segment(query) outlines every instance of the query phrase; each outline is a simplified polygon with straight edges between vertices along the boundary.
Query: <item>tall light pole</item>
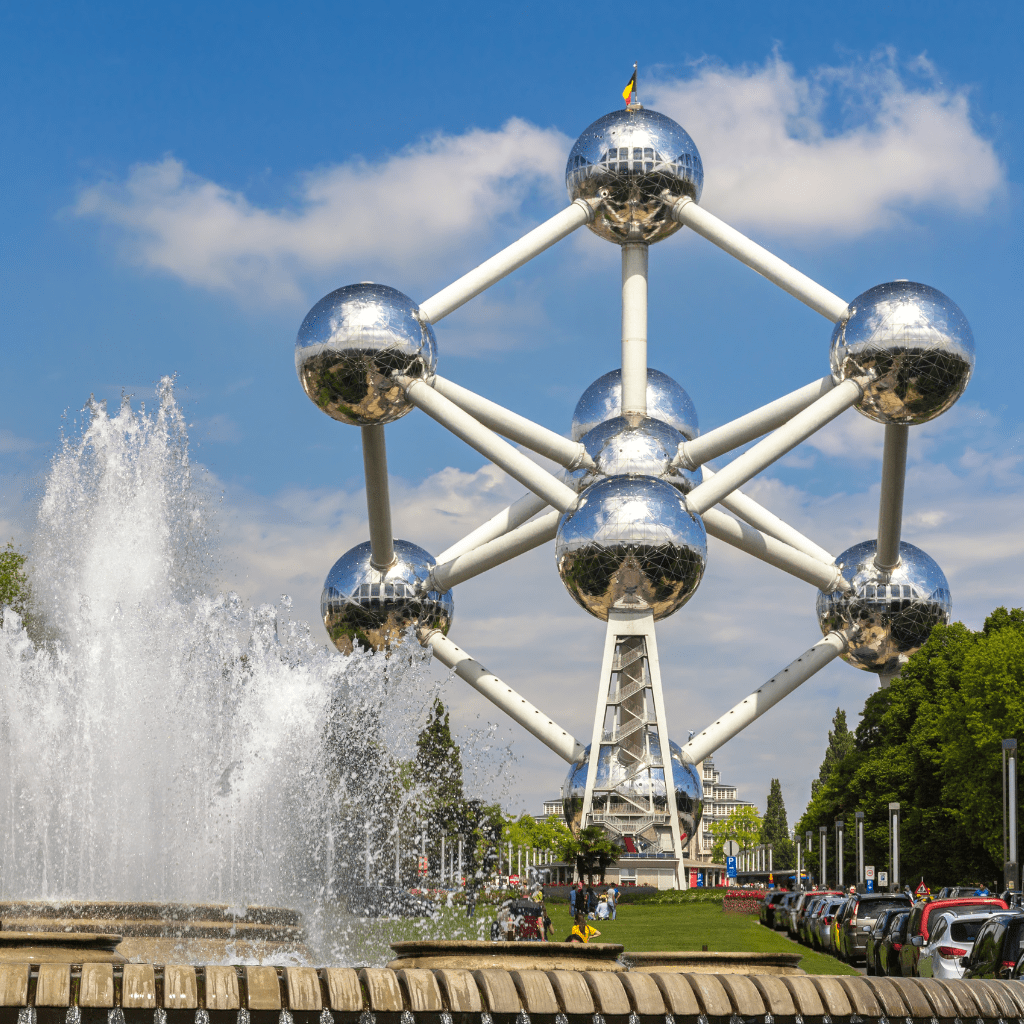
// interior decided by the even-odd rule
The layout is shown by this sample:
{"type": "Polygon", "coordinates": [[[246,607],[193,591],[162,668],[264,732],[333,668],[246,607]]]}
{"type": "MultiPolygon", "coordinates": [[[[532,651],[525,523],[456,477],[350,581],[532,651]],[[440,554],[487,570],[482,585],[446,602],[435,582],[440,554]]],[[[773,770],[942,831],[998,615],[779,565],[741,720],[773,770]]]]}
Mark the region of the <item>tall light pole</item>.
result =
{"type": "Polygon", "coordinates": [[[802,844],[798,839],[795,844],[796,846],[796,875],[794,881],[794,890],[802,890],[802,844]]]}
{"type": "Polygon", "coordinates": [[[844,888],[844,875],[843,870],[845,822],[840,818],[835,818],[836,840],[836,887],[841,890],[844,888]]]}
{"type": "Polygon", "coordinates": [[[899,834],[901,806],[899,802],[889,802],[890,864],[890,890],[894,892],[899,891],[900,885],[899,865],[900,861],[900,838],[899,834]]]}
{"type": "Polygon", "coordinates": [[[821,884],[823,888],[827,887],[827,826],[819,826],[819,861],[821,880],[821,884]]]}
{"type": "Polygon", "coordinates": [[[1017,813],[1017,741],[1015,737],[1002,740],[1003,817],[1004,883],[1007,889],[1013,890],[1018,888],[1017,813]]]}
{"type": "Polygon", "coordinates": [[[813,851],[813,831],[808,829],[805,833],[805,846],[806,852],[809,856],[813,851]]]}
{"type": "Polygon", "coordinates": [[[855,811],[856,831],[857,857],[857,880],[858,886],[864,886],[865,882],[864,847],[864,811],[855,811]]]}

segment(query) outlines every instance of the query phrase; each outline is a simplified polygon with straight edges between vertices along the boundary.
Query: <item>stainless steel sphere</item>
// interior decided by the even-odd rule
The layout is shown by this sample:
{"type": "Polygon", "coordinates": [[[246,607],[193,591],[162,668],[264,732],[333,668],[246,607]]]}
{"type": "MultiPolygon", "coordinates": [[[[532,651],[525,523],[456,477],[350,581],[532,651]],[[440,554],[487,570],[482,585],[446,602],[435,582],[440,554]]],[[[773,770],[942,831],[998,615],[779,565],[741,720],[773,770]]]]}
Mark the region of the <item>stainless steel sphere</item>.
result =
{"type": "MultiPolygon", "coordinates": [[[[697,412],[688,394],[675,380],[659,370],[649,368],[647,375],[647,417],[669,424],[682,433],[687,440],[693,440],[699,433],[697,412]]],[[[621,369],[616,369],[602,376],[587,388],[576,405],[571,426],[571,438],[577,441],[600,424],[622,415],[621,400],[621,369]]]]}
{"type": "MultiPolygon", "coordinates": [[[[645,822],[637,807],[651,806],[655,813],[667,814],[667,804],[664,767],[660,764],[661,750],[656,732],[648,730],[650,755],[656,765],[642,769],[638,774],[629,775],[635,762],[628,758],[621,758],[613,745],[602,745],[597,771],[596,788],[606,792],[595,793],[594,813],[616,815],[624,825],[632,816],[639,830],[633,835],[639,848],[656,840],[655,828],[645,822]]],[[[697,832],[703,813],[703,789],[701,779],[694,765],[683,757],[680,747],[670,740],[671,763],[678,817],[677,828],[684,846],[697,832]]],[[[581,823],[591,748],[589,744],[570,768],[562,788],[563,814],[569,827],[575,829],[581,823]]]]}
{"type": "Polygon", "coordinates": [[[655,111],[619,109],[597,120],[581,134],[572,148],[566,167],[566,184],[571,199],[605,197],[589,229],[612,242],[640,241],[656,242],[674,233],[681,225],[671,219],[661,197],[666,190],[674,196],[688,196],[699,201],[703,183],[703,168],[699,153],[689,134],[675,121],[655,111]]]}
{"type": "Polygon", "coordinates": [[[393,378],[396,373],[421,378],[432,376],[436,366],[436,342],[432,327],[418,318],[416,303],[400,292],[385,285],[365,283],[338,288],[320,300],[307,314],[296,337],[295,366],[301,383],[309,398],[332,418],[353,425],[383,424],[399,419],[413,407],[393,378]]]}
{"type": "Polygon", "coordinates": [[[706,563],[706,536],[702,519],[688,510],[685,495],[675,486],[653,477],[621,476],[601,479],[583,491],[575,507],[561,517],[556,538],[556,561],[559,575],[572,597],[591,614],[606,621],[611,608],[652,611],[655,619],[665,618],[683,605],[698,588],[706,563]]]}
{"type": "Polygon", "coordinates": [[[420,593],[420,589],[435,561],[429,553],[408,541],[394,540],[397,563],[385,572],[372,568],[369,541],[358,545],[340,557],[327,575],[321,600],[321,614],[331,640],[342,654],[350,654],[357,645],[365,649],[386,650],[401,641],[407,628],[418,624],[433,627],[447,633],[453,617],[454,605],[452,593],[420,593]]]}
{"type": "Polygon", "coordinates": [[[873,565],[878,542],[870,540],[853,546],[837,557],[836,562],[854,589],[849,592],[818,593],[816,609],[822,634],[858,625],[860,631],[842,656],[848,663],[868,671],[887,674],[898,671],[902,662],[924,645],[935,625],[948,623],[951,615],[951,597],[947,580],[938,564],[922,550],[906,542],[900,544],[900,566],[888,573],[882,573],[873,565]]]}
{"type": "Polygon", "coordinates": [[[579,492],[602,477],[632,474],[661,478],[688,493],[702,480],[698,474],[672,464],[684,437],[678,430],[666,423],[653,419],[646,419],[634,427],[624,417],[616,417],[598,425],[581,439],[596,466],[595,470],[585,468],[565,473],[566,482],[579,492]]]}
{"type": "Polygon", "coordinates": [[[959,307],[942,293],[928,286],[904,280],[875,286],[856,298],[850,305],[847,315],[837,323],[832,335],[830,358],[832,372],[837,382],[875,369],[878,374],[856,406],[863,414],[880,423],[911,425],[926,422],[950,408],[966,389],[975,364],[975,348],[972,330],[959,307]]]}

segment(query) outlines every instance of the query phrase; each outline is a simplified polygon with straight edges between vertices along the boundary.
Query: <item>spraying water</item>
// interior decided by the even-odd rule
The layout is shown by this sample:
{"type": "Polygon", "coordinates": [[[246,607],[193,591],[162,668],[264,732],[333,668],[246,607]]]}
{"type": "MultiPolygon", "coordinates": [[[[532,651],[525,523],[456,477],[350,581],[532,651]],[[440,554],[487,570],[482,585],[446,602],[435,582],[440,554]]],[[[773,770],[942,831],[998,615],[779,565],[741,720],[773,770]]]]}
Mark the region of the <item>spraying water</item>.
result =
{"type": "MultiPolygon", "coordinates": [[[[249,609],[235,594],[211,597],[210,512],[192,476],[186,427],[169,380],[164,380],[154,413],[124,403],[115,415],[91,401],[81,433],[64,441],[49,472],[33,542],[33,596],[46,635],[34,644],[16,614],[5,611],[0,644],[0,898],[156,900],[290,905],[304,910],[312,938],[323,937],[323,907],[335,905],[348,880],[395,860],[380,829],[395,816],[394,763],[411,749],[433,689],[423,668],[426,655],[413,643],[388,658],[363,652],[342,658],[288,616],[289,601],[249,609]]],[[[336,936],[319,953],[339,955],[336,936]]]]}

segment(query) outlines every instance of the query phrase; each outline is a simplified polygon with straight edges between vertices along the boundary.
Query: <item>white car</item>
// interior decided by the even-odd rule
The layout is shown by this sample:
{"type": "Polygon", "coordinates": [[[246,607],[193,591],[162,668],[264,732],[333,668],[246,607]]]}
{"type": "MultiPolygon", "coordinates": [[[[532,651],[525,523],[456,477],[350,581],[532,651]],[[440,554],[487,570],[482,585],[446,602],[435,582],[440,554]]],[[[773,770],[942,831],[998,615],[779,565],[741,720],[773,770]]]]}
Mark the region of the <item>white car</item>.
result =
{"type": "Polygon", "coordinates": [[[965,972],[959,961],[970,954],[981,926],[991,917],[993,912],[998,913],[998,908],[991,912],[958,915],[953,912],[943,912],[932,929],[927,943],[921,950],[918,967],[921,977],[932,977],[945,980],[962,978],[965,972]]]}

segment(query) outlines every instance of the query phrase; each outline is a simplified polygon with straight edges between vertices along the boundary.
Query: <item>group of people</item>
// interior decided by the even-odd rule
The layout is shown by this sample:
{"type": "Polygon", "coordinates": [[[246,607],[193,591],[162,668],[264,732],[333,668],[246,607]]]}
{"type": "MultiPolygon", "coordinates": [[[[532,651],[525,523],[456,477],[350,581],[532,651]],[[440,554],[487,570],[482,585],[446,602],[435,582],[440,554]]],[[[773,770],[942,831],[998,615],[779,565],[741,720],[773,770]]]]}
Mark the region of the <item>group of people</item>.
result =
{"type": "Polygon", "coordinates": [[[604,920],[615,919],[618,894],[618,889],[612,884],[604,893],[598,894],[590,884],[584,889],[584,883],[580,882],[570,889],[569,900],[574,917],[579,913],[583,913],[586,919],[592,920],[599,919],[604,920]]]}
{"type": "MultiPolygon", "coordinates": [[[[545,910],[542,889],[537,885],[530,897],[506,900],[491,927],[491,938],[495,941],[550,941],[552,923],[545,910]]],[[[615,919],[618,889],[613,885],[600,895],[591,887],[579,883],[570,889],[569,900],[573,918],[572,930],[565,941],[587,943],[602,933],[587,921],[615,919]]]]}

